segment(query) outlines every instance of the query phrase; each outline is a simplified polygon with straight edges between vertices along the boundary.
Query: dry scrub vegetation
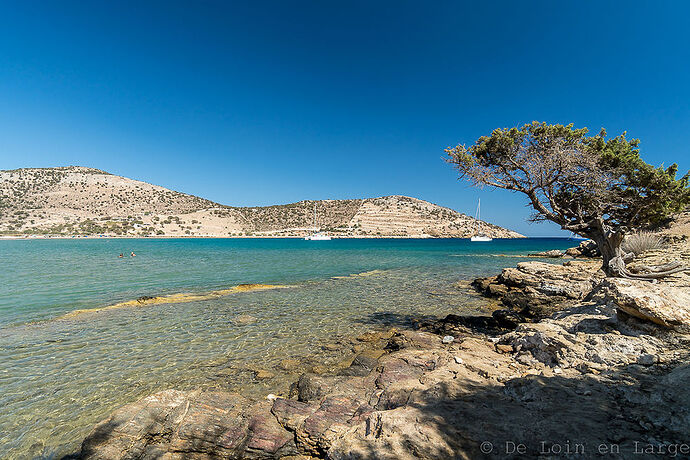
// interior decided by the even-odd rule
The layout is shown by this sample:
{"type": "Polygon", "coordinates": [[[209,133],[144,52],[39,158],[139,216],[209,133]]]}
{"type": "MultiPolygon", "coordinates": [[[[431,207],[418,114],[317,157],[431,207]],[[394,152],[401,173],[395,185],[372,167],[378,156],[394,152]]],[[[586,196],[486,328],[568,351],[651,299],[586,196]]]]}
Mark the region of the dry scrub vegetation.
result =
{"type": "MultiPolygon", "coordinates": [[[[304,236],[313,230],[314,203],[318,211],[317,227],[334,236],[393,236],[406,237],[419,236],[466,237],[471,235],[475,225],[474,219],[452,210],[410,197],[392,196],[368,199],[304,201],[289,204],[261,207],[232,207],[143,182],[129,179],[92,168],[72,166],[59,168],[29,168],[0,172],[0,235],[55,235],[60,236],[83,235],[132,236],[304,236]]],[[[521,236],[488,223],[484,228],[494,237],[516,237],[521,236]]]]}

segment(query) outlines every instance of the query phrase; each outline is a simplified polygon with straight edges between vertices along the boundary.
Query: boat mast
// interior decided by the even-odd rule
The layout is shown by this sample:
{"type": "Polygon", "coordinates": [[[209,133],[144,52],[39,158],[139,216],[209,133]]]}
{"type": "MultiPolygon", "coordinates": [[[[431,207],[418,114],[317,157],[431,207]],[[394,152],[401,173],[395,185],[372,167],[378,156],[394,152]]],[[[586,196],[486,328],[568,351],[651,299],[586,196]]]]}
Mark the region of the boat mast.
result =
{"type": "Polygon", "coordinates": [[[481,222],[480,217],[480,199],[478,199],[478,204],[476,214],[476,220],[477,220],[476,224],[477,234],[480,234],[480,226],[481,222]]]}

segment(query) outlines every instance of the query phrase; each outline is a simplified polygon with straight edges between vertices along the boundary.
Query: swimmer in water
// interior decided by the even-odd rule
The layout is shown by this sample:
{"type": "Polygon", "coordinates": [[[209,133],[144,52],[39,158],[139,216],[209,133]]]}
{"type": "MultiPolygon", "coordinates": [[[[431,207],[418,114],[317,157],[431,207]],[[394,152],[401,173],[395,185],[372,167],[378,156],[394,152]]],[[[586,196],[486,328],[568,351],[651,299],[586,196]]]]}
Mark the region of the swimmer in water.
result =
{"type": "Polygon", "coordinates": [[[123,258],[124,256],[122,252],[118,257],[119,258],[123,258]]]}
{"type": "Polygon", "coordinates": [[[133,252],[131,252],[131,257],[136,257],[136,254],[133,252]]]}

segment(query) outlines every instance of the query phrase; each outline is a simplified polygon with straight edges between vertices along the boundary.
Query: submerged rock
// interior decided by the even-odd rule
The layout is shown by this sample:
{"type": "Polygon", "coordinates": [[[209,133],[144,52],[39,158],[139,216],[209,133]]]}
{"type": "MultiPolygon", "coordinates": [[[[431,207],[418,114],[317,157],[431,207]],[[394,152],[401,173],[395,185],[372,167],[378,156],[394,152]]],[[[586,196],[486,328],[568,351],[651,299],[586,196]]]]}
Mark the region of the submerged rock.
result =
{"type": "Polygon", "coordinates": [[[565,255],[562,251],[554,249],[554,250],[545,251],[541,252],[528,254],[528,256],[532,257],[551,258],[561,258],[565,255]]]}
{"type": "Polygon", "coordinates": [[[364,351],[356,355],[349,367],[344,369],[339,372],[340,375],[359,376],[366,376],[375,369],[378,364],[378,360],[385,352],[384,350],[376,349],[364,351]]]}
{"type": "Polygon", "coordinates": [[[255,322],[259,320],[254,316],[246,314],[236,315],[232,320],[232,324],[240,326],[241,325],[246,325],[255,323],[255,322]]]}
{"type": "Polygon", "coordinates": [[[298,368],[303,364],[300,360],[292,358],[287,358],[282,360],[281,360],[279,364],[280,368],[285,371],[292,371],[298,368]]]}
{"type": "Polygon", "coordinates": [[[271,379],[275,377],[275,375],[273,372],[263,369],[257,369],[253,372],[255,372],[255,377],[260,380],[271,379]]]}

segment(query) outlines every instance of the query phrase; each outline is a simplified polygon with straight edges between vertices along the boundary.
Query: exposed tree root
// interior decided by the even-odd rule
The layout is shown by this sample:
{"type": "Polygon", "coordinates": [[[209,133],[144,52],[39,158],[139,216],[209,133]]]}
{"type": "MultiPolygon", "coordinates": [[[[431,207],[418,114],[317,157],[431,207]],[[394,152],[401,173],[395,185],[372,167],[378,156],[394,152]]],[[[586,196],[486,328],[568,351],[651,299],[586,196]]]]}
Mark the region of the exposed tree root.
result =
{"type": "Polygon", "coordinates": [[[625,256],[619,256],[612,259],[609,264],[610,274],[616,277],[628,279],[648,281],[652,281],[660,279],[676,273],[682,272],[690,269],[690,267],[683,267],[680,262],[673,262],[658,266],[653,267],[645,266],[640,268],[646,272],[640,273],[634,273],[626,268],[625,256]]]}
{"type": "Polygon", "coordinates": [[[666,264],[655,266],[649,266],[645,265],[641,266],[635,268],[634,273],[640,273],[644,272],[653,273],[659,273],[669,271],[681,267],[682,263],[678,261],[674,261],[666,264]]]}

